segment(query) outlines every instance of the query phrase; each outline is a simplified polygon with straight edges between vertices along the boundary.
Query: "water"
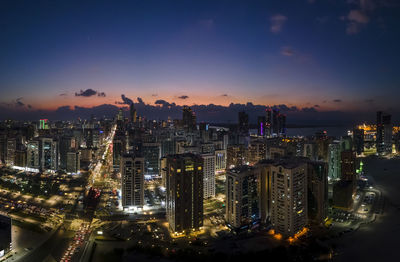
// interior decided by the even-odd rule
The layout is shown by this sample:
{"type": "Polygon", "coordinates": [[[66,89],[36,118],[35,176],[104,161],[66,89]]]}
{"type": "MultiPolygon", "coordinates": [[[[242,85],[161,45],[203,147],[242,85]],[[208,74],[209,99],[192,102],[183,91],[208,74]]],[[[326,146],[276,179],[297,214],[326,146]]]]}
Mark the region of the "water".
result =
{"type": "Polygon", "coordinates": [[[311,136],[316,134],[317,132],[326,131],[328,136],[338,137],[347,135],[348,130],[351,130],[351,128],[343,126],[339,126],[335,127],[330,126],[328,127],[315,127],[295,128],[287,128],[287,135],[290,136],[311,136]]]}

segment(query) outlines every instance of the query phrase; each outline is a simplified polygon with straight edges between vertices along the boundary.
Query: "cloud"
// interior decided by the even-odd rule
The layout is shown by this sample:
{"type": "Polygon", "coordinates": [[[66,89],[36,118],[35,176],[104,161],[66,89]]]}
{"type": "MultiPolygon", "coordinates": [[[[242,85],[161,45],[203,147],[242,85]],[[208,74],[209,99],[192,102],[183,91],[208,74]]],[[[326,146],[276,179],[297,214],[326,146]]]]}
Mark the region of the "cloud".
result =
{"type": "Polygon", "coordinates": [[[321,107],[317,104],[313,106],[316,108],[318,108],[321,107]]]}
{"type": "Polygon", "coordinates": [[[186,95],[183,95],[178,97],[179,99],[183,99],[184,100],[189,98],[190,97],[186,95]]]}
{"type": "Polygon", "coordinates": [[[228,97],[228,94],[223,94],[220,96],[224,97],[228,97]]]}
{"type": "Polygon", "coordinates": [[[19,107],[23,107],[26,105],[21,101],[22,99],[22,97],[18,98],[17,98],[15,102],[15,106],[19,107]]]}
{"type": "Polygon", "coordinates": [[[340,99],[334,99],[333,102],[337,103],[341,103],[343,101],[340,99]]]}
{"type": "Polygon", "coordinates": [[[270,27],[270,31],[273,33],[278,33],[282,31],[283,26],[287,20],[287,17],[283,15],[279,14],[278,14],[271,17],[270,18],[271,25],[270,27]]]}
{"type": "MultiPolygon", "coordinates": [[[[337,110],[329,111],[318,111],[316,106],[302,108],[290,105],[283,104],[266,106],[264,105],[259,105],[250,102],[243,104],[236,104],[232,103],[227,106],[216,105],[212,104],[204,105],[194,105],[190,106],[195,113],[199,122],[203,121],[216,124],[223,123],[230,125],[236,125],[238,112],[243,111],[249,113],[249,122],[253,124],[257,123],[257,117],[264,115],[267,108],[275,108],[287,116],[288,125],[336,125],[349,125],[361,119],[367,121],[374,121],[375,113],[370,111],[354,112],[349,111],[343,112],[337,110]]],[[[78,118],[85,119],[89,119],[93,116],[100,118],[113,118],[121,108],[119,106],[107,104],[91,107],[69,106],[62,106],[55,110],[27,109],[22,110],[18,107],[3,103],[0,107],[2,114],[0,114],[0,120],[8,119],[23,120],[36,120],[42,118],[46,118],[50,120],[73,120],[78,118]]],[[[138,114],[148,119],[165,120],[169,118],[174,119],[181,119],[183,106],[178,105],[162,100],[157,100],[155,105],[143,103],[134,104],[138,114]]],[[[128,115],[129,107],[122,107],[123,113],[128,115]]],[[[391,112],[393,116],[400,115],[399,107],[396,112],[391,112]]]]}
{"type": "Polygon", "coordinates": [[[294,50],[290,47],[286,46],[288,47],[282,47],[280,53],[285,56],[293,56],[295,54],[294,50]]]}
{"type": "Polygon", "coordinates": [[[365,99],[364,102],[367,103],[373,103],[376,101],[373,99],[365,99]]]}
{"type": "Polygon", "coordinates": [[[63,93],[58,96],[67,96],[67,93],[63,93]]]}
{"type": "Polygon", "coordinates": [[[116,101],[115,104],[124,104],[129,105],[133,104],[133,101],[127,97],[123,94],[121,96],[122,102],[116,101]]]}
{"type": "Polygon", "coordinates": [[[24,98],[20,97],[13,100],[10,102],[4,102],[0,103],[0,110],[1,108],[1,107],[5,107],[5,109],[10,109],[10,110],[14,109],[19,110],[29,108],[27,109],[31,109],[32,107],[31,105],[27,104],[26,104],[22,101],[23,99],[24,98]]]}
{"type": "Polygon", "coordinates": [[[153,94],[150,96],[155,97],[159,96],[157,95],[159,94],[153,94]]]}
{"type": "Polygon", "coordinates": [[[156,100],[155,103],[157,105],[161,105],[167,107],[172,107],[177,105],[174,103],[170,103],[164,100],[156,100]]]}
{"type": "Polygon", "coordinates": [[[145,104],[143,101],[143,99],[139,97],[137,97],[137,100],[139,104],[145,104]]]}
{"type": "Polygon", "coordinates": [[[79,91],[81,92],[77,92],[76,91],[75,96],[78,96],[89,97],[97,95],[101,97],[105,97],[107,95],[103,92],[99,92],[95,90],[88,88],[90,89],[83,90],[85,91],[81,90],[79,91]]]}
{"type": "Polygon", "coordinates": [[[375,0],[349,0],[347,1],[351,8],[351,9],[347,15],[340,17],[341,20],[346,21],[346,34],[353,35],[359,33],[363,27],[364,27],[370,22],[370,18],[377,7],[387,7],[385,3],[387,0],[379,0],[381,1],[375,0]]]}

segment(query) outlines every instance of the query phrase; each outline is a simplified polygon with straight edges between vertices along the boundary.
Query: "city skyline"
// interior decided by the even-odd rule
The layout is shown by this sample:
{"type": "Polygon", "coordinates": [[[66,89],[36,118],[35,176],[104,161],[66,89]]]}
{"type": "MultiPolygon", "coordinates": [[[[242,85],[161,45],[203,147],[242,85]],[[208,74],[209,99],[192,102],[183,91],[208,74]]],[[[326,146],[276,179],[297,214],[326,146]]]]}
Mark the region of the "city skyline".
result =
{"type": "Polygon", "coordinates": [[[100,108],[115,108],[125,106],[121,94],[136,102],[140,114],[152,118],[151,110],[175,115],[170,107],[187,105],[202,108],[199,119],[203,121],[216,121],[211,116],[218,104],[218,111],[230,112],[233,117],[238,111],[231,106],[248,104],[264,106],[283,105],[289,113],[296,112],[300,120],[327,119],[337,123],[346,115],[348,122],[359,119],[377,110],[396,112],[400,111],[395,98],[399,95],[399,62],[395,55],[397,51],[399,23],[396,17],[399,13],[399,4],[394,1],[304,1],[289,4],[278,1],[255,1],[250,5],[244,1],[230,2],[221,1],[183,2],[172,1],[167,3],[156,1],[122,3],[92,2],[80,3],[71,1],[54,3],[4,2],[0,17],[4,29],[0,59],[2,97],[0,103],[3,118],[34,120],[39,117],[72,118],[86,108],[94,115],[102,116],[100,108]],[[317,117],[309,112],[320,112],[317,117]]]}

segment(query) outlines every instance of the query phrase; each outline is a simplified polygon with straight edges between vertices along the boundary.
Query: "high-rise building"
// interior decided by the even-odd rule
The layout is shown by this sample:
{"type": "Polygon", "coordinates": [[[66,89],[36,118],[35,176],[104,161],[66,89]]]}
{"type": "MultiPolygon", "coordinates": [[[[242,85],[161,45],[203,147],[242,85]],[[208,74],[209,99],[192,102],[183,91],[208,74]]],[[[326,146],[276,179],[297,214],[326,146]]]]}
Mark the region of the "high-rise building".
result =
{"type": "Polygon", "coordinates": [[[376,145],[377,153],[380,154],[388,154],[392,153],[392,128],[393,128],[391,120],[391,115],[389,114],[383,113],[382,111],[378,111],[377,114],[377,121],[376,125],[377,125],[376,131],[377,129],[376,138],[376,145]]]}
{"type": "Polygon", "coordinates": [[[281,234],[285,237],[289,237],[301,231],[306,226],[307,222],[307,166],[303,161],[285,160],[271,165],[271,219],[272,225],[277,233],[281,234]]]}
{"type": "Polygon", "coordinates": [[[160,143],[156,142],[158,143],[143,143],[142,148],[142,154],[144,158],[145,163],[144,166],[144,171],[146,175],[158,175],[159,173],[159,169],[161,154],[161,147],[160,143]]]}
{"type": "Polygon", "coordinates": [[[7,139],[6,150],[6,161],[5,161],[7,165],[14,165],[15,154],[16,150],[17,143],[15,138],[9,138],[7,139]]]}
{"type": "Polygon", "coordinates": [[[66,172],[71,173],[78,173],[80,169],[80,152],[72,151],[68,152],[67,152],[66,171],[66,172]]]}
{"type": "Polygon", "coordinates": [[[215,155],[210,153],[208,154],[202,154],[201,156],[203,160],[203,191],[204,191],[203,195],[204,199],[207,199],[215,196],[215,173],[216,169],[215,160],[215,155]]]}
{"type": "Polygon", "coordinates": [[[279,114],[278,117],[278,123],[279,129],[278,127],[279,133],[279,135],[284,136],[286,135],[286,115],[284,114],[279,114]]]}
{"type": "Polygon", "coordinates": [[[354,128],[353,131],[353,139],[354,149],[357,155],[363,154],[361,153],[364,152],[364,129],[354,128]]]}
{"type": "Polygon", "coordinates": [[[27,147],[27,167],[38,169],[39,169],[40,165],[39,150],[39,141],[37,140],[32,140],[28,142],[27,147]]]}
{"type": "Polygon", "coordinates": [[[308,197],[307,202],[308,208],[308,219],[314,223],[319,224],[323,222],[327,216],[328,208],[328,179],[327,181],[328,173],[328,167],[326,163],[321,161],[307,161],[307,176],[308,184],[307,182],[308,190],[308,197]]]}
{"type": "Polygon", "coordinates": [[[272,129],[272,112],[271,108],[267,108],[266,111],[266,136],[271,136],[272,132],[271,127],[272,129]]]}
{"type": "Polygon", "coordinates": [[[143,207],[144,203],[144,158],[137,157],[132,154],[124,154],[121,158],[120,171],[121,169],[122,199],[122,204],[123,208],[138,207],[143,207]]]}
{"type": "Polygon", "coordinates": [[[259,116],[257,120],[257,132],[258,136],[265,136],[266,134],[266,129],[267,125],[266,120],[266,116],[259,116]]]}
{"type": "Polygon", "coordinates": [[[240,166],[245,164],[246,156],[245,148],[244,145],[240,144],[238,145],[228,145],[227,152],[227,168],[231,168],[236,166],[240,166]]]}
{"type": "Polygon", "coordinates": [[[179,233],[199,230],[203,225],[203,160],[201,156],[188,153],[184,154],[167,156],[166,199],[167,218],[171,232],[179,233]]]}
{"type": "Polygon", "coordinates": [[[355,187],[356,185],[357,178],[356,169],[357,169],[356,164],[356,156],[354,151],[348,150],[349,151],[345,151],[341,152],[341,180],[345,181],[349,181],[353,183],[355,187]]]}
{"type": "Polygon", "coordinates": [[[258,190],[258,176],[255,168],[250,166],[242,166],[229,170],[226,175],[226,184],[225,188],[226,196],[226,221],[231,228],[238,229],[251,226],[253,222],[256,222],[260,217],[259,197],[258,190]]]}
{"type": "Polygon", "coordinates": [[[12,223],[11,218],[3,215],[0,215],[0,259],[10,252],[12,248],[12,223]]]}
{"type": "Polygon", "coordinates": [[[45,138],[43,137],[39,139],[39,154],[40,166],[41,170],[57,170],[58,168],[58,145],[56,141],[55,141],[51,138],[45,138]]]}
{"type": "Polygon", "coordinates": [[[218,149],[220,150],[215,150],[215,167],[216,171],[225,171],[225,170],[227,167],[226,161],[227,155],[227,153],[225,149],[218,149]]]}
{"type": "Polygon", "coordinates": [[[183,127],[184,127],[186,131],[191,132],[195,131],[197,129],[196,116],[195,114],[190,107],[186,106],[183,107],[182,117],[183,127]]]}
{"type": "Polygon", "coordinates": [[[247,135],[249,132],[249,116],[246,112],[242,111],[238,113],[238,128],[240,133],[245,134],[247,135]]]}
{"type": "Polygon", "coordinates": [[[72,148],[73,143],[74,145],[74,138],[71,136],[62,136],[59,141],[60,162],[60,168],[62,169],[66,169],[67,163],[67,154],[72,148]]]}
{"type": "Polygon", "coordinates": [[[333,143],[329,144],[328,149],[328,179],[331,180],[335,181],[340,179],[341,175],[341,151],[342,153],[341,147],[339,141],[333,141],[333,143]]]}
{"type": "Polygon", "coordinates": [[[119,133],[114,136],[113,143],[113,150],[112,148],[113,154],[113,168],[115,171],[119,171],[121,160],[122,155],[126,152],[126,138],[124,134],[125,133],[119,133]]]}
{"type": "Polygon", "coordinates": [[[259,161],[263,159],[266,159],[266,145],[264,141],[260,140],[251,140],[248,147],[247,152],[247,159],[250,164],[251,165],[255,164],[259,161]]]}
{"type": "Polygon", "coordinates": [[[275,135],[279,135],[279,110],[275,108],[273,109],[272,110],[272,133],[275,135]]]}
{"type": "Polygon", "coordinates": [[[22,167],[26,167],[27,163],[27,151],[25,150],[16,150],[15,152],[14,165],[17,166],[22,167]]]}

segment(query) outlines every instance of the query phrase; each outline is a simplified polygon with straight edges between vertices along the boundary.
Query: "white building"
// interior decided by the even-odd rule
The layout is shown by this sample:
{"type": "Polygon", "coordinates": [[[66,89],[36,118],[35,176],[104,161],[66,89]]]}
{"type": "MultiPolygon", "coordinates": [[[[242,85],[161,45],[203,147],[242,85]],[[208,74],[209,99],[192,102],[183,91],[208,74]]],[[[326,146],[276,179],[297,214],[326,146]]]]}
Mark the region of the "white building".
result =
{"type": "Polygon", "coordinates": [[[215,162],[215,155],[213,154],[202,154],[203,164],[203,195],[204,199],[210,198],[215,196],[215,171],[216,167],[215,162]]]}

